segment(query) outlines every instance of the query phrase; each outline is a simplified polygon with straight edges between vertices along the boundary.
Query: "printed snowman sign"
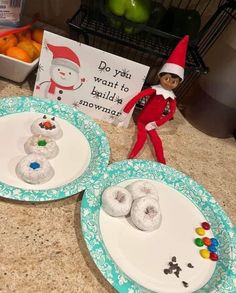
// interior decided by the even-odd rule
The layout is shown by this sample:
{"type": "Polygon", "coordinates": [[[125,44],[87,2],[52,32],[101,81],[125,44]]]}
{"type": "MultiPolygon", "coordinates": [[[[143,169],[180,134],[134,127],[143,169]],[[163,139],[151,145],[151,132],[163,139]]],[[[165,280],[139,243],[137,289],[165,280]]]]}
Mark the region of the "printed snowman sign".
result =
{"type": "Polygon", "coordinates": [[[47,44],[48,49],[52,52],[53,58],[51,63],[50,72],[50,80],[43,81],[36,85],[36,90],[43,90],[45,93],[45,97],[51,100],[70,100],[72,90],[73,91],[77,91],[82,85],[85,80],[84,78],[80,78],[80,61],[78,56],[69,48],[62,46],[55,46],[51,44],[47,44]]]}
{"type": "MultiPolygon", "coordinates": [[[[124,106],[142,87],[148,72],[149,67],[124,58],[72,40],[46,31],[44,31],[44,35],[37,76],[33,95],[37,97],[61,102],[69,105],[83,112],[93,118],[103,120],[112,123],[115,119],[121,115],[124,106]]],[[[120,125],[127,127],[132,114],[131,110],[124,121],[120,125]]]]}

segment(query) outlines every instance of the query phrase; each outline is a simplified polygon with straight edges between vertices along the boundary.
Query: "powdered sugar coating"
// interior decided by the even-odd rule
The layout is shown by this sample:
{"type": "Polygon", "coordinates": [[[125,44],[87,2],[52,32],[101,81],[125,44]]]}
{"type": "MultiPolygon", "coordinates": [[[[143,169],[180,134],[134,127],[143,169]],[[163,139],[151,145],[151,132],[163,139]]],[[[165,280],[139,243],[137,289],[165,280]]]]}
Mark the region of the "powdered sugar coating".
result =
{"type": "Polygon", "coordinates": [[[33,184],[39,184],[44,183],[50,180],[54,175],[54,170],[53,168],[47,159],[42,155],[33,153],[26,156],[22,158],[19,162],[16,167],[16,173],[19,178],[28,183],[33,184]],[[35,169],[29,166],[33,163],[35,163],[39,165],[39,167],[35,169]]]}
{"type": "Polygon", "coordinates": [[[131,218],[134,225],[141,230],[146,231],[152,231],[160,227],[162,217],[160,208],[159,204],[157,200],[151,197],[142,197],[135,200],[134,201],[132,205],[131,212],[131,218]]]}
{"type": "Polygon", "coordinates": [[[103,192],[102,197],[102,205],[105,212],[112,216],[116,217],[125,216],[130,212],[132,201],[132,195],[125,188],[117,186],[113,186],[109,187],[103,192]]]}
{"type": "Polygon", "coordinates": [[[56,157],[59,152],[59,149],[54,139],[51,138],[47,136],[41,135],[35,135],[30,137],[29,137],[27,141],[25,142],[24,147],[26,153],[29,154],[34,153],[44,155],[47,159],[51,159],[55,157],[56,157]],[[40,145],[40,142],[45,142],[45,145],[40,145]]]}
{"type": "Polygon", "coordinates": [[[146,180],[137,180],[126,186],[126,189],[132,194],[133,200],[146,196],[149,196],[154,198],[157,200],[159,200],[159,198],[157,190],[155,186],[150,182],[146,180]]]}
{"type": "Polygon", "coordinates": [[[62,137],[63,133],[61,128],[55,117],[51,117],[51,118],[45,115],[41,118],[39,118],[34,121],[31,127],[31,132],[35,135],[44,135],[50,137],[54,139],[58,139],[62,137]],[[44,127],[48,125],[51,127],[44,127]]]}

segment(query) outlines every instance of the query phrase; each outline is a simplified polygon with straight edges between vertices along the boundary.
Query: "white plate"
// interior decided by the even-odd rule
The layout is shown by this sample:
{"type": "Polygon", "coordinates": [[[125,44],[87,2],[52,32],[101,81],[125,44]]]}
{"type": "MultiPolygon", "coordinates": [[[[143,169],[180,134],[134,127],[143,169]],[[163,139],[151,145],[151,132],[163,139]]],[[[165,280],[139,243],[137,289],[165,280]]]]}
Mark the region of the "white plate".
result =
{"type": "Polygon", "coordinates": [[[180,293],[184,292],[219,293],[235,293],[236,271],[236,245],[234,228],[222,208],[204,188],[189,177],[167,166],[152,161],[128,160],[109,165],[106,171],[93,186],[87,188],[83,197],[81,207],[81,220],[83,235],[92,258],[104,276],[114,287],[119,292],[125,293],[156,292],[171,292],[180,293]],[[140,231],[133,226],[129,218],[114,218],[106,214],[101,207],[101,197],[103,192],[107,187],[117,185],[125,186],[136,179],[149,180],[155,184],[159,191],[160,205],[163,217],[160,228],[152,232],[140,231]],[[194,230],[205,221],[211,223],[211,229],[205,233],[210,239],[213,235],[220,243],[217,252],[219,260],[215,263],[209,259],[203,259],[200,255],[200,249],[208,248],[195,246],[194,239],[199,237],[194,230]],[[178,278],[173,274],[167,274],[163,273],[174,255],[182,270],[178,278]],[[188,268],[187,263],[193,264],[194,268],[188,268]],[[188,288],[184,287],[183,281],[188,283],[188,288]]]}
{"type": "Polygon", "coordinates": [[[51,180],[43,184],[34,185],[26,183],[17,177],[15,170],[17,164],[26,154],[24,150],[24,144],[29,137],[33,135],[30,129],[32,122],[39,118],[43,117],[44,113],[39,113],[25,112],[9,115],[1,118],[0,129],[0,137],[4,137],[7,143],[1,145],[0,154],[1,165],[0,172],[0,177],[2,182],[20,188],[36,190],[43,190],[51,188],[56,188],[67,184],[81,175],[90,163],[91,153],[89,144],[85,136],[75,127],[65,120],[56,117],[56,119],[63,131],[63,135],[62,138],[56,141],[59,148],[59,154],[53,159],[49,160],[56,173],[51,180]]]}
{"type": "Polygon", "coordinates": [[[0,174],[0,187],[1,195],[5,197],[14,199],[36,201],[53,200],[69,196],[78,192],[84,189],[101,175],[101,169],[106,168],[109,158],[109,146],[105,134],[95,122],[86,115],[71,107],[61,103],[34,98],[19,97],[17,98],[8,98],[0,100],[0,135],[2,143],[0,147],[0,159],[1,163],[0,174]],[[59,149],[59,154],[54,158],[49,161],[56,172],[51,180],[45,183],[35,185],[26,183],[17,177],[15,170],[16,166],[20,159],[26,155],[24,148],[24,144],[28,138],[32,135],[30,128],[34,120],[45,114],[50,117],[55,116],[63,131],[63,135],[57,142],[59,149]]]}
{"type": "MultiPolygon", "coordinates": [[[[150,290],[157,292],[173,293],[192,292],[204,286],[212,276],[215,268],[215,262],[204,259],[200,257],[198,248],[194,243],[194,238],[200,237],[193,230],[206,220],[194,204],[176,190],[162,183],[148,180],[155,185],[159,193],[159,199],[162,215],[162,220],[160,228],[152,232],[145,232],[137,229],[132,223],[130,217],[114,218],[105,213],[101,207],[99,223],[101,234],[105,245],[112,258],[124,273],[140,285],[150,290]],[[174,274],[168,275],[164,274],[164,269],[168,267],[168,263],[174,255],[177,257],[177,262],[182,269],[179,279],[174,274]],[[183,287],[182,281],[186,281],[190,286],[187,288],[183,287]],[[194,267],[193,269],[187,267],[187,263],[191,263],[194,267]]],[[[134,181],[130,180],[121,182],[119,185],[124,187],[134,181]]],[[[210,230],[206,235],[211,239],[213,235],[210,230]]]]}

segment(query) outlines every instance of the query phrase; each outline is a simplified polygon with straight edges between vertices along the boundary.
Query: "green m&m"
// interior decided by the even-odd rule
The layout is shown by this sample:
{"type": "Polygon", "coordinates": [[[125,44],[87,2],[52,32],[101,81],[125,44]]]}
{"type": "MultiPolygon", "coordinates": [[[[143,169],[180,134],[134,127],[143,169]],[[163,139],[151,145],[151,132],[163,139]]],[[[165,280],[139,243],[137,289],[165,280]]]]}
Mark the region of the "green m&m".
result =
{"type": "Polygon", "coordinates": [[[197,246],[202,247],[204,244],[203,240],[200,238],[196,238],[194,241],[197,246]]]}

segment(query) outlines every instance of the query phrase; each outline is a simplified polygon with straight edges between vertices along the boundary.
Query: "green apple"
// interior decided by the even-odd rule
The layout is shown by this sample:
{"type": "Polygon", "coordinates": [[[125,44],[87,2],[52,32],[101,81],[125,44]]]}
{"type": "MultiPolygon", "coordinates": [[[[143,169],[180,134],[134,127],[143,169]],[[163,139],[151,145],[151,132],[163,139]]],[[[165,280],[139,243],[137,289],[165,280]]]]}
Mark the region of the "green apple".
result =
{"type": "Polygon", "coordinates": [[[147,22],[149,18],[151,13],[151,1],[149,0],[108,0],[108,7],[110,11],[114,14],[118,16],[123,16],[128,20],[132,21],[133,22],[142,23],[147,22]]]}

